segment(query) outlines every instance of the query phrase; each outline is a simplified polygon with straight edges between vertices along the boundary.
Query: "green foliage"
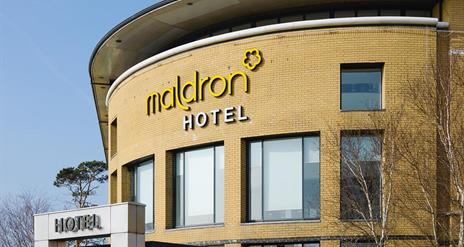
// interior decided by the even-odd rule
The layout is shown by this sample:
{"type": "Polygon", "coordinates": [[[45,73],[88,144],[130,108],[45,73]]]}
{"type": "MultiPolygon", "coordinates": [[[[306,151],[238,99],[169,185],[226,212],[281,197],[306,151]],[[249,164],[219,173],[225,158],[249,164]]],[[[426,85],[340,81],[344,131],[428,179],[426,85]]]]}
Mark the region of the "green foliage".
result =
{"type": "Polygon", "coordinates": [[[73,203],[79,208],[87,207],[92,205],[88,200],[89,197],[95,194],[99,184],[107,182],[108,177],[106,172],[107,170],[107,164],[102,161],[87,161],[81,163],[76,167],[70,167],[64,168],[59,171],[53,184],[55,186],[60,188],[63,187],[69,190],[71,193],[73,203]]]}

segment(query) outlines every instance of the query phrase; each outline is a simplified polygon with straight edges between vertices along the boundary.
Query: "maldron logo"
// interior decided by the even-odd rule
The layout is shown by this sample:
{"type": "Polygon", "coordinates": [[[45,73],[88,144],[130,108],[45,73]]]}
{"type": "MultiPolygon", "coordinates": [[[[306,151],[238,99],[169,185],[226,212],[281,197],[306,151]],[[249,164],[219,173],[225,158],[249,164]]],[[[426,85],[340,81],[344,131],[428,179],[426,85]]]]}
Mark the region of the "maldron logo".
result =
{"type": "MultiPolygon", "coordinates": [[[[176,76],[175,85],[165,89],[160,93],[158,92],[154,92],[148,95],[146,99],[146,114],[149,116],[163,110],[161,109],[168,110],[174,108],[177,106],[185,111],[189,111],[191,107],[187,105],[189,104],[204,100],[204,96],[205,88],[207,88],[210,95],[216,98],[219,98],[225,95],[233,95],[236,84],[240,82],[243,83],[243,89],[247,94],[249,90],[249,79],[247,74],[242,71],[235,71],[226,76],[218,75],[208,76],[201,78],[198,71],[193,72],[193,79],[182,84],[180,76],[176,76]]],[[[245,50],[241,62],[244,67],[253,72],[262,61],[261,52],[256,48],[245,50]]]]}

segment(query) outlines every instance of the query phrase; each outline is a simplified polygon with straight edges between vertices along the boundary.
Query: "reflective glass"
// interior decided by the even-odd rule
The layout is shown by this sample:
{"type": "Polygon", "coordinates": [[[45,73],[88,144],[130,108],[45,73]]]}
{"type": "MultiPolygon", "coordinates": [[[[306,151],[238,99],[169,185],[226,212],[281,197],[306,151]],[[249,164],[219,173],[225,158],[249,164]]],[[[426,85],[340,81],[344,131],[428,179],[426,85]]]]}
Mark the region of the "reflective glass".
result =
{"type": "Polygon", "coordinates": [[[219,147],[215,147],[215,222],[223,222],[224,220],[224,147],[222,146],[217,146],[219,147]]]}
{"type": "Polygon", "coordinates": [[[206,148],[177,153],[176,156],[176,226],[202,225],[223,222],[224,218],[224,149],[222,145],[216,147],[206,148]]]}
{"type": "Polygon", "coordinates": [[[305,19],[308,20],[326,19],[330,18],[330,12],[326,11],[322,12],[314,12],[308,13],[305,15],[305,19]]]}
{"type": "Polygon", "coordinates": [[[320,173],[319,166],[320,168],[319,159],[320,156],[319,151],[319,137],[305,137],[304,140],[304,193],[303,199],[304,201],[304,219],[318,219],[320,216],[320,173]]]}
{"type": "Polygon", "coordinates": [[[214,148],[207,148],[193,151],[185,152],[184,156],[185,176],[185,225],[193,225],[213,223],[214,221],[214,152],[214,148]]]}
{"type": "Polygon", "coordinates": [[[146,205],[145,210],[145,230],[152,230],[154,226],[154,221],[153,216],[154,210],[153,205],[153,189],[154,185],[153,176],[153,161],[149,160],[140,164],[135,167],[134,176],[135,174],[135,201],[146,205]]]}
{"type": "Polygon", "coordinates": [[[184,173],[184,160],[183,162],[184,153],[179,153],[177,154],[176,155],[176,226],[180,226],[184,224],[184,173]]]}
{"type": "Polygon", "coordinates": [[[250,151],[249,164],[250,169],[249,174],[250,172],[250,207],[251,205],[250,214],[250,219],[253,221],[257,221],[262,220],[262,141],[256,142],[251,142],[249,147],[250,151]]]}
{"type": "Polygon", "coordinates": [[[344,219],[369,219],[370,212],[376,219],[380,217],[380,198],[381,194],[380,181],[381,143],[380,137],[373,135],[343,135],[341,143],[341,217],[344,219]],[[371,202],[372,212],[369,211],[369,200],[371,202]],[[363,189],[363,183],[367,184],[367,190],[363,189]]]}
{"type": "Polygon", "coordinates": [[[382,73],[380,68],[373,69],[342,69],[341,76],[341,110],[372,110],[381,108],[381,79],[382,73]]]}
{"type": "Polygon", "coordinates": [[[267,141],[263,142],[264,184],[264,220],[277,220],[302,218],[302,142],[301,138],[292,138],[290,139],[283,139],[267,141]]]}

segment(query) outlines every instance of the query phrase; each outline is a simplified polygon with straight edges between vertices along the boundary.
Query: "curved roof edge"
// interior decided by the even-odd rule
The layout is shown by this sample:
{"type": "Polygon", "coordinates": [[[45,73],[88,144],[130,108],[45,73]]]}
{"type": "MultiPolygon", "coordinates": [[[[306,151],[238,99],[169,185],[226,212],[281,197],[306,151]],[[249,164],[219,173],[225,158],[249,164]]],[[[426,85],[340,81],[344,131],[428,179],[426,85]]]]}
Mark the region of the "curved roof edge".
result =
{"type": "Polygon", "coordinates": [[[92,73],[91,68],[96,54],[103,44],[113,35],[119,30],[123,27],[129,24],[133,21],[154,10],[158,8],[162,7],[178,0],[163,0],[143,9],[124,20],[118,24],[109,31],[99,40],[97,44],[93,50],[89,60],[89,63],[88,68],[90,77],[92,78],[92,73]]]}
{"type": "Polygon", "coordinates": [[[109,100],[112,94],[119,84],[136,72],[152,64],[175,55],[198,48],[214,44],[242,38],[255,36],[272,33],[296,30],[329,27],[339,27],[361,25],[399,25],[428,26],[438,28],[445,28],[449,25],[443,22],[439,22],[437,18],[419,17],[354,17],[352,18],[346,18],[328,19],[301,21],[264,26],[228,33],[207,38],[182,45],[165,51],[148,58],[138,63],[122,73],[112,84],[109,89],[105,99],[105,105],[108,106],[109,100]]]}

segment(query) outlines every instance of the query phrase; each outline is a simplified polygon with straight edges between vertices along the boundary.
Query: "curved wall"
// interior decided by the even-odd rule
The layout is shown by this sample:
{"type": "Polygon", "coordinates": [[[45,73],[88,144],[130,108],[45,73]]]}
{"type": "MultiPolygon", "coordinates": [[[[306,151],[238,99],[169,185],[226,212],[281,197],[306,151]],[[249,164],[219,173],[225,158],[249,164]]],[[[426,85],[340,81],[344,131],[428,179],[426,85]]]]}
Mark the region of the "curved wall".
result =
{"type": "MultiPolygon", "coordinates": [[[[389,110],[397,108],[401,99],[401,85],[406,77],[411,78],[420,76],[420,71],[434,59],[436,50],[436,28],[404,26],[369,26],[360,27],[327,28],[276,33],[236,40],[200,48],[173,56],[144,68],[127,78],[117,87],[109,100],[109,120],[117,118],[117,153],[110,160],[109,175],[117,170],[118,176],[117,183],[111,182],[110,194],[115,194],[115,201],[125,201],[130,199],[128,174],[125,165],[139,158],[154,154],[155,174],[155,231],[146,235],[146,240],[170,242],[203,244],[246,243],[251,239],[282,238],[319,238],[324,237],[329,240],[321,242],[322,246],[335,246],[343,228],[338,221],[339,203],[339,163],[332,161],[330,156],[339,151],[337,147],[331,146],[328,140],[333,129],[370,129],[357,123],[368,119],[369,112],[340,112],[340,63],[384,63],[383,76],[383,110],[374,114],[388,114],[389,110]],[[320,133],[321,146],[320,151],[321,220],[271,223],[246,223],[246,180],[244,138],[294,134],[296,133],[320,133]],[[224,191],[225,210],[224,225],[207,227],[169,229],[172,225],[172,150],[207,144],[224,141],[225,154],[224,191]],[[160,93],[166,88],[173,87],[176,82],[176,76],[180,76],[181,84],[193,79],[195,70],[199,72],[200,78],[217,75],[227,76],[231,72],[242,71],[248,75],[248,93],[244,92],[241,80],[237,80],[232,95],[215,98],[205,91],[205,100],[190,104],[191,111],[185,111],[178,107],[146,116],[146,97],[155,91],[160,93]],[[225,124],[220,118],[219,125],[209,124],[203,128],[184,130],[182,120],[184,116],[219,109],[242,106],[250,120],[225,124]],[[244,51],[251,48],[260,49],[263,60],[253,72],[241,65],[241,61],[244,51]]],[[[398,227],[403,235],[419,235],[418,231],[403,222],[398,227]]]]}

